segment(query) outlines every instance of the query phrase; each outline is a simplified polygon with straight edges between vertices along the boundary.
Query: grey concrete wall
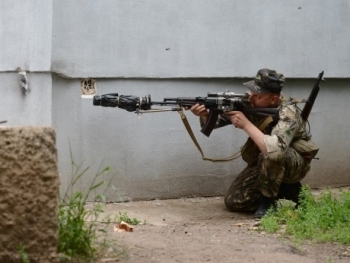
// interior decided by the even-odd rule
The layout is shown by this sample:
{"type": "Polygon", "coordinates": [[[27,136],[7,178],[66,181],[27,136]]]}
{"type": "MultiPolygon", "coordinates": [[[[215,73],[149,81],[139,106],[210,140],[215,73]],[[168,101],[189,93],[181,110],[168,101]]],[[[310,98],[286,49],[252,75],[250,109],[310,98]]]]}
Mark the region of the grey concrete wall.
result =
{"type": "MultiPolygon", "coordinates": [[[[118,194],[124,199],[165,198],[183,196],[220,194],[231,179],[241,161],[235,163],[215,164],[204,162],[197,151],[186,131],[178,113],[174,112],[144,114],[140,116],[126,111],[114,108],[105,108],[92,105],[92,99],[79,99],[79,81],[55,77],[53,86],[60,88],[54,89],[53,119],[55,128],[59,131],[57,135],[57,144],[61,146],[58,156],[59,164],[62,174],[70,174],[70,168],[71,157],[69,151],[71,146],[74,160],[78,163],[84,161],[83,167],[90,167],[85,179],[78,186],[86,189],[101,163],[112,166],[112,172],[107,176],[116,176],[112,182],[118,188],[118,194]]],[[[97,81],[99,93],[119,92],[123,94],[142,95],[151,94],[154,101],[161,100],[166,96],[191,96],[206,95],[205,90],[221,91],[230,87],[227,80],[106,80],[102,79],[97,81]]],[[[200,143],[205,143],[203,149],[209,156],[218,157],[225,157],[237,150],[243,144],[244,138],[234,138],[228,131],[233,127],[226,127],[212,135],[208,141],[199,131],[199,121],[191,114],[187,114],[200,143]],[[238,142],[237,147],[231,147],[230,142],[238,142]]],[[[63,188],[68,184],[69,178],[67,175],[62,183],[63,188]]],[[[108,198],[116,198],[111,191],[108,198]]]]}
{"type": "MultiPolygon", "coordinates": [[[[350,146],[350,142],[347,138],[350,127],[348,126],[347,121],[349,117],[347,98],[350,94],[349,88],[350,84],[350,80],[327,79],[326,82],[321,84],[321,89],[316,102],[310,116],[311,133],[314,140],[320,148],[318,155],[319,160],[312,160],[312,169],[304,181],[312,186],[317,187],[348,185],[350,184],[349,174],[350,170],[348,150],[350,146]]],[[[285,93],[291,96],[298,97],[307,97],[309,92],[304,87],[312,87],[313,83],[311,80],[295,80],[293,81],[288,81],[285,93]]]]}
{"type": "Polygon", "coordinates": [[[0,102],[2,106],[0,113],[0,120],[8,120],[7,125],[14,126],[37,125],[52,125],[51,115],[52,105],[52,88],[51,71],[52,31],[52,16],[53,1],[49,0],[13,1],[9,0],[0,0],[0,7],[0,92],[1,90],[0,102]],[[30,91],[27,95],[22,94],[21,81],[21,76],[17,74],[19,68],[26,72],[28,87],[30,91]]]}
{"type": "Polygon", "coordinates": [[[278,0],[263,1],[255,0],[240,1],[224,0],[187,0],[165,1],[161,0],[113,1],[77,1],[61,0],[54,1],[52,70],[70,77],[151,77],[155,78],[212,77],[249,77],[259,69],[265,67],[278,69],[290,77],[312,77],[321,70],[325,70],[328,77],[349,77],[350,57],[348,50],[350,37],[348,33],[350,22],[350,1],[342,0],[331,1],[327,0],[298,1],[278,0]]]}
{"type": "Polygon", "coordinates": [[[38,0],[22,1],[0,0],[0,46],[1,50],[0,55],[0,71],[15,71],[18,66],[24,70],[37,71],[50,71],[51,66],[52,30],[52,14],[53,0],[38,0]]]}
{"type": "MultiPolygon", "coordinates": [[[[90,99],[80,99],[80,79],[86,77],[97,78],[98,93],[117,92],[124,94],[140,95],[151,94],[154,99],[160,100],[164,97],[191,96],[204,96],[210,91],[244,91],[241,82],[255,75],[259,68],[268,67],[282,71],[287,78],[286,94],[292,93],[298,97],[305,97],[309,92],[319,72],[324,69],[326,81],[311,115],[312,130],[316,142],[321,146],[320,155],[321,160],[313,162],[313,168],[306,181],[316,186],[327,185],[348,184],[347,139],[346,107],[348,94],[350,57],[348,52],[349,42],[350,3],[344,0],[280,1],[276,0],[265,2],[255,0],[239,1],[180,0],[176,1],[151,0],[123,1],[70,1],[66,0],[54,1],[41,0],[21,1],[1,0],[0,5],[0,76],[3,108],[0,114],[0,120],[8,119],[8,125],[51,125],[56,128],[59,166],[63,191],[69,185],[71,165],[70,147],[77,162],[91,167],[86,175],[86,180],[80,184],[80,188],[88,186],[101,162],[111,166],[117,177],[113,181],[123,198],[156,198],[223,193],[244,164],[240,161],[224,164],[213,164],[202,161],[176,113],[166,113],[138,116],[121,110],[93,107],[90,99]],[[18,66],[27,71],[30,91],[26,96],[22,94],[17,70],[18,66]]],[[[197,128],[196,133],[206,153],[212,156],[226,156],[239,148],[246,138],[244,134],[237,132],[231,127],[226,127],[206,139],[197,128]]],[[[199,120],[188,114],[194,128],[199,120]]],[[[109,191],[109,199],[117,200],[109,191]]]]}
{"type": "Polygon", "coordinates": [[[7,120],[5,125],[14,126],[41,125],[52,125],[52,78],[50,73],[27,73],[28,86],[30,90],[27,94],[23,94],[20,81],[20,76],[15,72],[10,73],[0,73],[0,79],[1,83],[0,88],[1,93],[0,100],[1,107],[0,116],[0,121],[7,120]]]}
{"type": "MultiPolygon", "coordinates": [[[[69,142],[73,151],[74,160],[84,161],[84,167],[90,166],[90,171],[86,175],[86,180],[80,184],[80,188],[86,188],[101,162],[112,167],[112,172],[107,176],[115,176],[112,182],[117,188],[121,199],[168,198],[172,197],[209,195],[225,193],[234,177],[243,169],[245,164],[240,160],[224,163],[214,163],[203,161],[200,154],[187,133],[181,121],[178,113],[174,112],[144,114],[140,116],[121,109],[92,106],[92,99],[79,99],[79,81],[67,80],[56,77],[53,85],[58,88],[54,90],[54,125],[59,132],[56,139],[61,147],[59,154],[59,162],[62,174],[70,174],[70,165],[69,142]]],[[[311,130],[314,140],[321,148],[318,157],[321,159],[312,161],[312,170],[304,181],[314,187],[350,184],[348,173],[350,168],[347,161],[348,156],[347,123],[343,121],[347,118],[347,98],[350,94],[349,81],[329,79],[322,87],[310,117],[311,130]]],[[[218,92],[228,89],[240,93],[244,91],[242,84],[247,79],[226,79],[208,80],[204,79],[182,80],[111,80],[97,79],[99,94],[114,92],[121,94],[143,96],[149,93],[155,101],[171,96],[206,96],[207,91],[218,92]]],[[[188,111],[187,116],[204,151],[210,157],[225,157],[238,150],[247,138],[243,132],[230,126],[215,130],[209,138],[200,133],[199,121],[188,111]]],[[[315,80],[305,80],[287,79],[285,95],[300,98],[307,98],[315,80]]],[[[110,199],[117,200],[112,191],[108,193],[110,199]]],[[[69,182],[63,182],[63,186],[69,182]]]]}

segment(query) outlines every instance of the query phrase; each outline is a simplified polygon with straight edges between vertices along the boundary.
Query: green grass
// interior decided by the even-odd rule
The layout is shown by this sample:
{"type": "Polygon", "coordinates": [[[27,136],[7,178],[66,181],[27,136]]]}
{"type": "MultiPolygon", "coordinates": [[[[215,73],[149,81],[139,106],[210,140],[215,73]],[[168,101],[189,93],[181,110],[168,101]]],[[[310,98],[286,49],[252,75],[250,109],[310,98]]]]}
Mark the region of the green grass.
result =
{"type": "Polygon", "coordinates": [[[117,214],[115,217],[115,221],[120,223],[120,222],[124,221],[126,223],[133,225],[146,224],[146,220],[143,221],[145,222],[142,222],[136,218],[130,218],[128,214],[126,213],[128,212],[121,213],[120,211],[118,216],[117,214]]]}
{"type": "Polygon", "coordinates": [[[311,240],[317,242],[334,242],[344,244],[350,244],[350,191],[341,191],[338,197],[330,189],[326,190],[317,198],[314,197],[309,187],[303,187],[300,197],[300,206],[296,209],[290,204],[278,207],[276,211],[269,211],[261,220],[261,230],[271,233],[278,232],[283,225],[285,228],[284,235],[292,237],[296,241],[300,242],[307,240],[311,240]]]}
{"type": "Polygon", "coordinates": [[[18,248],[20,255],[20,262],[23,263],[30,263],[29,257],[24,246],[24,245],[21,244],[18,248]]]}
{"type": "Polygon", "coordinates": [[[63,198],[59,198],[58,213],[58,251],[61,262],[94,262],[98,259],[106,257],[112,257],[117,258],[126,253],[108,235],[108,229],[113,222],[108,215],[101,219],[106,199],[105,196],[106,190],[112,187],[111,182],[114,176],[110,176],[110,179],[107,183],[102,176],[111,171],[109,166],[102,169],[102,165],[100,166],[86,192],[74,190],[75,186],[83,180],[83,176],[89,169],[89,167],[82,169],[82,164],[76,164],[73,159],[71,153],[72,165],[72,176],[70,184],[63,198]],[[87,201],[92,198],[94,202],[92,206],[87,206],[87,201]],[[103,192],[99,194],[96,192],[103,192]]]}

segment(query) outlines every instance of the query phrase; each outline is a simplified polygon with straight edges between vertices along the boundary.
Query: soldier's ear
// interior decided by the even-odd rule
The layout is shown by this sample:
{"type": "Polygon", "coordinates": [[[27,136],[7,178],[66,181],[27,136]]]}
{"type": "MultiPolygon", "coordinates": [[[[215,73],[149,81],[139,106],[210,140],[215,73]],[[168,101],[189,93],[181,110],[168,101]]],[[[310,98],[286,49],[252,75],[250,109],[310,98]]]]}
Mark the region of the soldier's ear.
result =
{"type": "Polygon", "coordinates": [[[271,100],[271,105],[276,105],[277,104],[279,99],[279,95],[275,94],[277,95],[273,94],[275,95],[272,95],[271,100]]]}

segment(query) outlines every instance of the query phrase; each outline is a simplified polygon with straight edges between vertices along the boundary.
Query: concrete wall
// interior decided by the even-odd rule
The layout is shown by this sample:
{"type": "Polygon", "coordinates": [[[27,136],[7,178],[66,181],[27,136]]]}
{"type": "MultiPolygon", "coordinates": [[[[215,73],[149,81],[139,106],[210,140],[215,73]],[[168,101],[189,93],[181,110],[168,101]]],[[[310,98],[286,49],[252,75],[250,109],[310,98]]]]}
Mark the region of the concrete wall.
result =
{"type": "Polygon", "coordinates": [[[3,72],[15,71],[18,66],[24,70],[35,71],[49,71],[51,67],[52,33],[52,10],[53,0],[38,0],[22,1],[0,0],[0,45],[1,49],[0,56],[0,71],[3,72]]]}
{"type": "Polygon", "coordinates": [[[27,73],[28,86],[30,90],[27,94],[23,94],[20,82],[20,76],[15,72],[7,73],[0,73],[0,78],[1,82],[0,89],[1,93],[0,100],[1,107],[0,116],[0,121],[7,120],[7,124],[4,125],[13,126],[40,125],[52,125],[52,75],[49,73],[27,73]]]}
{"type": "MultiPolygon", "coordinates": [[[[111,175],[115,176],[112,182],[118,189],[119,194],[126,199],[141,199],[166,197],[210,195],[224,193],[232,180],[244,168],[244,163],[240,160],[227,163],[211,163],[202,160],[200,154],[187,133],[177,112],[143,114],[139,116],[121,109],[92,106],[92,99],[79,99],[79,82],[55,77],[53,86],[61,88],[54,90],[54,95],[57,99],[54,104],[54,125],[59,132],[57,136],[58,145],[64,146],[58,154],[62,174],[69,174],[70,168],[69,141],[75,159],[82,160],[94,173],[102,162],[113,167],[111,175]]],[[[349,80],[328,79],[322,87],[310,117],[311,130],[314,140],[321,148],[318,155],[320,159],[312,161],[312,170],[304,181],[315,187],[349,184],[350,180],[347,175],[350,168],[347,163],[349,143],[347,137],[348,123],[343,121],[347,119],[347,98],[350,94],[348,87],[349,80]]],[[[203,79],[183,80],[111,80],[97,79],[99,94],[115,92],[126,95],[144,95],[147,90],[155,101],[170,96],[205,96],[207,91],[219,92],[228,89],[240,93],[244,91],[242,84],[246,79],[230,79],[210,80],[203,79]]],[[[238,150],[244,143],[246,136],[243,132],[230,126],[215,130],[209,138],[200,133],[198,120],[188,111],[187,116],[197,137],[206,155],[214,157],[225,157],[238,150]]],[[[288,79],[285,89],[285,95],[300,98],[307,97],[315,80],[304,80],[288,79]]],[[[79,185],[85,189],[90,181],[86,180],[79,185]]],[[[115,198],[110,191],[110,198],[115,198]]]]}
{"type": "Polygon", "coordinates": [[[49,0],[39,0],[23,1],[19,2],[7,0],[0,0],[0,79],[1,83],[0,88],[1,93],[0,100],[2,107],[0,113],[0,120],[8,120],[7,125],[14,126],[37,125],[52,125],[51,113],[52,107],[52,81],[51,71],[52,31],[52,12],[53,2],[49,0]],[[22,76],[17,73],[19,69],[26,71],[27,82],[30,92],[25,96],[22,91],[21,80],[22,76]]]}
{"type": "Polygon", "coordinates": [[[92,0],[78,1],[61,0],[54,1],[53,30],[54,34],[53,43],[52,70],[70,77],[82,77],[86,76],[105,77],[185,78],[190,77],[250,77],[260,68],[266,67],[278,69],[283,72],[290,78],[314,77],[323,68],[329,77],[349,77],[350,55],[348,51],[350,36],[347,31],[350,21],[350,5],[348,1],[342,0],[331,1],[327,0],[298,1],[278,0],[263,1],[255,0],[240,1],[224,0],[189,0],[166,1],[161,0],[115,1],[96,1],[92,0]]]}
{"type": "MultiPolygon", "coordinates": [[[[60,88],[54,90],[55,101],[53,106],[54,117],[54,125],[59,132],[57,138],[57,144],[63,146],[59,152],[59,161],[62,174],[70,173],[70,166],[64,164],[70,163],[69,143],[73,151],[73,157],[77,160],[84,160],[84,167],[90,166],[90,174],[94,173],[103,160],[105,165],[111,165],[113,169],[111,174],[116,176],[112,182],[118,189],[119,194],[125,198],[144,198],[169,197],[196,195],[209,195],[221,193],[234,174],[240,161],[223,164],[214,164],[202,161],[199,153],[193,144],[184,127],[178,113],[174,112],[144,114],[140,116],[120,109],[92,106],[92,99],[79,99],[79,88],[80,82],[76,81],[66,80],[56,77],[53,85],[60,88]]],[[[162,100],[164,96],[197,96],[201,94],[206,95],[205,90],[221,91],[228,87],[228,80],[101,80],[97,81],[99,93],[119,92],[123,94],[145,95],[146,90],[151,94],[154,101],[162,100]]],[[[204,143],[204,150],[209,156],[225,157],[237,150],[243,143],[244,137],[235,138],[230,133],[231,127],[226,127],[213,134],[209,140],[199,132],[199,120],[191,114],[187,114],[200,143],[204,143]],[[238,142],[237,147],[231,147],[230,142],[238,142]]],[[[85,180],[80,186],[87,188],[90,180],[85,180]]]]}
{"type": "MultiPolygon", "coordinates": [[[[0,4],[1,19],[0,30],[0,70],[1,90],[5,95],[0,100],[4,106],[0,117],[9,121],[8,125],[32,125],[51,124],[57,131],[58,158],[63,192],[69,184],[71,169],[71,151],[76,162],[90,167],[80,188],[88,186],[102,161],[102,166],[110,165],[116,176],[113,182],[123,199],[160,198],[195,195],[210,195],[225,192],[229,184],[243,167],[242,161],[220,164],[204,162],[187,134],[177,113],[165,113],[137,116],[122,110],[92,106],[92,99],[80,99],[80,78],[96,77],[98,94],[113,92],[142,96],[151,93],[153,100],[160,100],[164,97],[191,96],[206,96],[207,92],[220,92],[226,90],[243,92],[242,82],[254,76],[259,68],[268,67],[282,71],[287,78],[285,94],[303,98],[307,96],[319,71],[324,70],[326,79],[310,118],[314,139],[320,146],[319,161],[314,161],[312,171],[305,181],[315,186],[350,184],[347,174],[350,169],[347,160],[347,119],[346,100],[348,95],[350,56],[348,51],[350,6],[349,1],[276,1],[262,2],[257,0],[239,1],[180,0],[176,1],[149,0],[127,1],[72,1],[64,0],[56,1],[32,0],[25,3],[2,0],[0,4]],[[27,71],[31,93],[22,96],[17,70],[18,66],[27,71]]],[[[226,156],[237,150],[247,137],[230,126],[217,131],[208,139],[199,132],[197,119],[188,114],[189,119],[205,152],[212,156],[226,156]]],[[[111,191],[107,194],[111,200],[118,200],[111,191]]]]}

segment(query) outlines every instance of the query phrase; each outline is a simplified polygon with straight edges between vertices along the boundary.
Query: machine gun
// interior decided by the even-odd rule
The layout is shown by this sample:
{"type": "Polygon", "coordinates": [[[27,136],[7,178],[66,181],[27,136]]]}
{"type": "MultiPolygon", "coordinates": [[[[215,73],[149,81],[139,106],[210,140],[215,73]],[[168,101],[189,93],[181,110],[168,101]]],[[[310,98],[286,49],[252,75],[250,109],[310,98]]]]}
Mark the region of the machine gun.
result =
{"type": "Polygon", "coordinates": [[[156,112],[173,111],[182,112],[182,108],[189,108],[198,103],[205,106],[209,111],[209,115],[207,121],[201,130],[202,133],[209,137],[214,128],[219,115],[225,112],[234,110],[243,112],[245,114],[254,116],[265,117],[272,116],[273,122],[277,122],[279,117],[279,108],[251,108],[248,102],[249,93],[237,94],[226,91],[228,92],[213,93],[209,92],[207,97],[188,97],[164,98],[163,101],[159,102],[152,101],[150,95],[146,95],[145,97],[139,97],[131,95],[118,95],[118,93],[111,93],[99,96],[97,95],[93,97],[93,105],[107,107],[117,107],[131,112],[135,112],[139,114],[144,113],[156,112]],[[154,105],[163,106],[172,106],[172,108],[163,109],[159,108],[155,109],[151,107],[154,105]]]}

